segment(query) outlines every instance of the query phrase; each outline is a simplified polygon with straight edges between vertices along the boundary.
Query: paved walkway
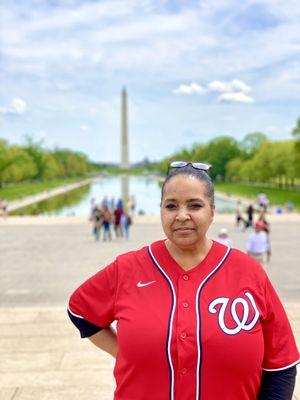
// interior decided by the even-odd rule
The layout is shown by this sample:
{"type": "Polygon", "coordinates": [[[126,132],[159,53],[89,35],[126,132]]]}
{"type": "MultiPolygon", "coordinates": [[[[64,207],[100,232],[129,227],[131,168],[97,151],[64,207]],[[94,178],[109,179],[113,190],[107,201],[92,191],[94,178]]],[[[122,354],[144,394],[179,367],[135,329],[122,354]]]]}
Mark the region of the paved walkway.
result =
{"type": "MultiPolygon", "coordinates": [[[[138,248],[163,236],[159,223],[145,219],[134,223],[132,230],[132,239],[128,241],[114,241],[110,243],[96,243],[91,236],[91,226],[83,219],[67,219],[15,218],[0,221],[0,321],[0,400],[72,400],[76,399],[101,400],[112,399],[114,384],[112,372],[113,366],[113,359],[92,346],[88,340],[81,340],[76,330],[68,320],[65,309],[69,294],[82,280],[113,259],[117,254],[138,248]]],[[[300,343],[300,279],[298,271],[298,263],[300,252],[298,241],[300,222],[278,220],[272,221],[273,259],[268,272],[283,300],[290,318],[298,343],[300,343]]],[[[228,217],[217,217],[215,225],[211,230],[211,236],[215,237],[220,226],[228,227],[235,245],[241,249],[245,248],[247,234],[235,231],[228,217]]],[[[300,400],[300,387],[298,383],[294,398],[300,400]]]]}

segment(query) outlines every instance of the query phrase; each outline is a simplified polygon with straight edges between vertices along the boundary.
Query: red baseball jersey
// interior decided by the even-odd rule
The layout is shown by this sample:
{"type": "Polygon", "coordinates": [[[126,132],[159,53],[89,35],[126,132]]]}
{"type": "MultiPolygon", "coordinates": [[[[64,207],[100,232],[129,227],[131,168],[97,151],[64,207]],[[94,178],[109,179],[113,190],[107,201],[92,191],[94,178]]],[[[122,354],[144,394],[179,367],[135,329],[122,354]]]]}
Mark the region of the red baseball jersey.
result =
{"type": "Polygon", "coordinates": [[[299,356],[291,328],[281,303],[265,272],[258,263],[244,253],[215,242],[204,260],[191,270],[185,271],[170,255],[163,240],[140,250],[121,255],[112,263],[85,282],[71,296],[69,309],[72,314],[98,327],[107,327],[116,319],[119,349],[114,370],[116,382],[115,400],[257,400],[263,369],[270,371],[285,369],[297,364],[299,356]]]}

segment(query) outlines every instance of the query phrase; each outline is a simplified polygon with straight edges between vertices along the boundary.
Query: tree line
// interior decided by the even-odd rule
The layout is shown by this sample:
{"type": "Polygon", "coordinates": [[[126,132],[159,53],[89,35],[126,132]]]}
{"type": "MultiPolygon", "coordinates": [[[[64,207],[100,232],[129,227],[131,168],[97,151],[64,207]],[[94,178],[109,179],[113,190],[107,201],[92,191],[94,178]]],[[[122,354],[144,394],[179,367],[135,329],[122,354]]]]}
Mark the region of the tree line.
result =
{"type": "Polygon", "coordinates": [[[232,137],[228,136],[221,136],[214,139],[205,144],[195,144],[189,148],[184,148],[169,157],[162,160],[159,164],[159,168],[162,173],[167,171],[169,162],[173,160],[200,161],[212,164],[212,168],[210,174],[214,180],[225,182],[240,182],[252,184],[264,184],[274,187],[294,187],[300,183],[300,119],[299,119],[292,133],[295,139],[283,141],[270,141],[263,133],[259,132],[247,134],[242,141],[238,141],[232,137]]]}
{"type": "Polygon", "coordinates": [[[27,139],[27,143],[23,146],[14,144],[10,145],[4,140],[0,138],[0,187],[8,183],[16,183],[25,181],[40,180],[47,180],[70,177],[82,176],[90,172],[93,168],[86,155],[79,152],[72,151],[67,149],[45,150],[39,143],[34,143],[31,139],[27,139]]]}

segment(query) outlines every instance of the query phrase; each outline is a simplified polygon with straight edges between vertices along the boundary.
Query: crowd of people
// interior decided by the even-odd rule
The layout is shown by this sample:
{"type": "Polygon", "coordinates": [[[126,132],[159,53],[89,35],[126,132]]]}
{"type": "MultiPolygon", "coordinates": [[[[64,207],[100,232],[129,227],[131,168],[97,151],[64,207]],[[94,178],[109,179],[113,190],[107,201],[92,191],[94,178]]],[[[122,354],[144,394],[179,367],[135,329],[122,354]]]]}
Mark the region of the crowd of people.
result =
{"type": "Polygon", "coordinates": [[[97,205],[95,198],[91,198],[91,207],[90,220],[93,224],[93,234],[96,241],[101,240],[101,235],[103,241],[112,241],[112,229],[116,238],[124,238],[129,241],[130,233],[130,227],[132,224],[132,216],[135,210],[135,202],[134,197],[129,198],[125,206],[122,198],[116,202],[114,198],[109,199],[105,196],[102,201],[97,205]]]}

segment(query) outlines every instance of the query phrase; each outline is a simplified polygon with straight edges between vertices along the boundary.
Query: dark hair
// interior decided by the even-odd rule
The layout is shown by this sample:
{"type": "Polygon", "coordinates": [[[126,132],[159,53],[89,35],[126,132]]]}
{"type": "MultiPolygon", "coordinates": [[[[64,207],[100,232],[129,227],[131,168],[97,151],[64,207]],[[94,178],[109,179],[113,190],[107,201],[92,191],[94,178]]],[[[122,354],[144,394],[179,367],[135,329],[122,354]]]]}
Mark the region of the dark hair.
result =
{"type": "Polygon", "coordinates": [[[163,198],[164,190],[166,185],[174,176],[181,175],[185,175],[194,177],[205,184],[206,188],[206,195],[208,198],[211,205],[214,205],[214,187],[211,179],[207,172],[204,171],[193,167],[191,165],[187,165],[187,166],[179,168],[177,168],[170,172],[164,181],[161,190],[161,199],[163,198]]]}

